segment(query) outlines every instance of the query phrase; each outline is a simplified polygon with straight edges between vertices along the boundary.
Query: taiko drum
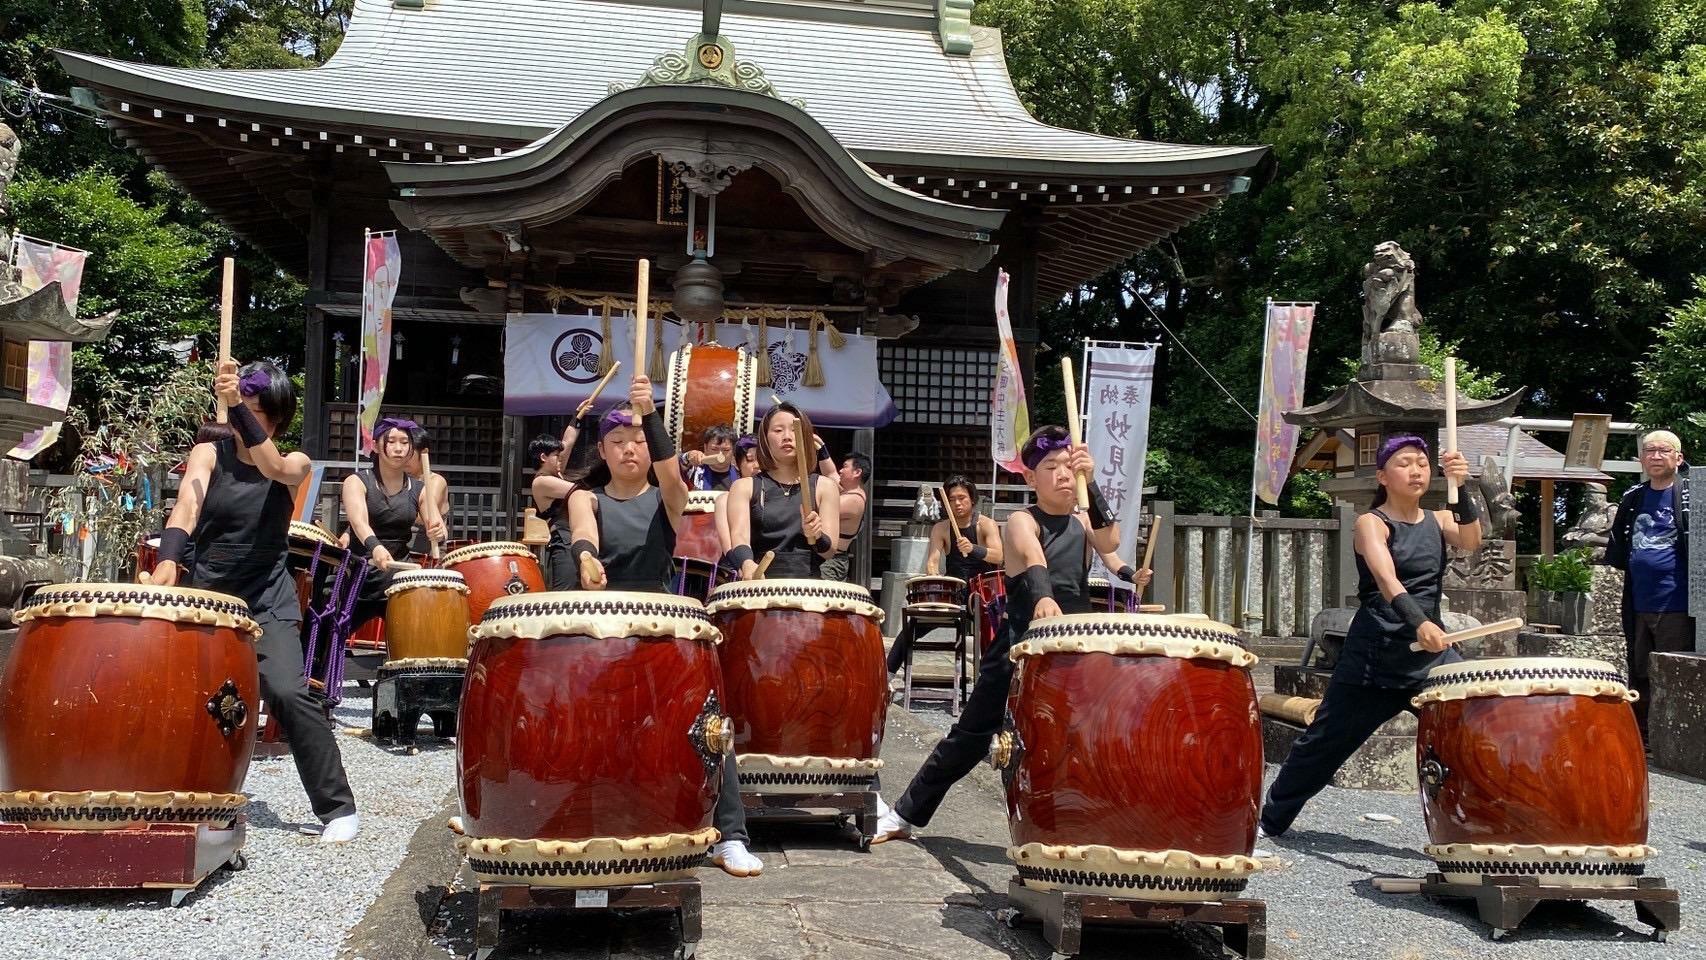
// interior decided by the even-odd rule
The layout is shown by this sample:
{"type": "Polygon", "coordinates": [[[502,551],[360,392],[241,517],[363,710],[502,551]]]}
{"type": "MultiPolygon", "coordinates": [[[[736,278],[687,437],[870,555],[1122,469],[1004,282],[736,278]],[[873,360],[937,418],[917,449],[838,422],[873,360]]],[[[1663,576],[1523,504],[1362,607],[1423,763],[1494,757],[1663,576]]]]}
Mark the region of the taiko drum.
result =
{"type": "Polygon", "coordinates": [[[1249,668],[1257,659],[1240,645],[1234,628],[1207,620],[1156,615],[1091,613],[1060,616],[1036,622],[1009,654],[1016,665],[1004,731],[997,737],[993,759],[1005,782],[1012,847],[1007,851],[1027,886],[1153,900],[1212,900],[1238,893],[1259,865],[1253,858],[1263,772],[1263,741],[1249,668]]]}
{"type": "Polygon", "coordinates": [[[925,575],[912,577],[905,582],[906,606],[926,605],[942,607],[963,606],[966,602],[967,585],[965,580],[950,576],[925,575]]]}
{"type": "Polygon", "coordinates": [[[715,565],[720,561],[722,551],[714,514],[716,500],[721,491],[690,491],[687,505],[683,513],[681,526],[677,531],[674,555],[715,565]]]}
{"type": "Polygon", "coordinates": [[[524,544],[513,542],[489,542],[460,548],[442,556],[442,568],[454,571],[462,575],[469,590],[467,600],[471,622],[477,623],[491,603],[500,597],[545,591],[545,585],[541,569],[532,551],[524,544]]]}
{"type": "Polygon", "coordinates": [[[830,581],[781,579],[729,583],[714,590],[707,610],[724,639],[718,650],[744,793],[830,793],[868,790],[883,762],[879,759],[888,697],[881,629],[882,614],[863,587],[830,581]]]}
{"type": "Polygon", "coordinates": [[[386,590],[387,655],[391,661],[434,659],[462,659],[467,656],[469,624],[468,588],[460,573],[446,569],[397,572],[386,590]]]}
{"type": "Polygon", "coordinates": [[[255,642],[260,632],[242,599],[205,590],[117,583],[84,583],[45,586],[14,617],[21,627],[0,681],[0,819],[60,829],[107,829],[137,821],[229,823],[247,802],[240,792],[255,742],[253,720],[259,694],[255,642]]]}
{"type": "Polygon", "coordinates": [[[710,823],[728,742],[720,704],[715,631],[700,603],[673,595],[617,592],[560,592],[498,599],[476,627],[459,713],[458,772],[463,817],[453,827],[476,875],[489,882],[566,886],[634,884],[687,876],[701,863],[718,834],[710,823]]]}
{"type": "Polygon", "coordinates": [[[1004,571],[992,570],[973,576],[968,588],[968,604],[974,608],[975,614],[974,620],[977,636],[979,660],[990,649],[1005,619],[1006,613],[1006,588],[1004,571]]]}
{"type": "Polygon", "coordinates": [[[1450,882],[1479,883],[1484,875],[1531,876],[1553,886],[1631,886],[1648,860],[1648,787],[1645,754],[1631,705],[1635,695],[1612,664],[1591,660],[1556,658],[1514,658],[1465,661],[1432,669],[1415,704],[1421,712],[1417,740],[1418,779],[1430,843],[1425,850],[1450,882]]]}
{"type": "Polygon", "coordinates": [[[664,413],[664,418],[678,449],[693,450],[702,448],[704,430],[715,425],[732,426],[738,434],[747,432],[753,423],[756,381],[756,358],[748,355],[744,349],[711,344],[685,344],[670,356],[664,413]]]}

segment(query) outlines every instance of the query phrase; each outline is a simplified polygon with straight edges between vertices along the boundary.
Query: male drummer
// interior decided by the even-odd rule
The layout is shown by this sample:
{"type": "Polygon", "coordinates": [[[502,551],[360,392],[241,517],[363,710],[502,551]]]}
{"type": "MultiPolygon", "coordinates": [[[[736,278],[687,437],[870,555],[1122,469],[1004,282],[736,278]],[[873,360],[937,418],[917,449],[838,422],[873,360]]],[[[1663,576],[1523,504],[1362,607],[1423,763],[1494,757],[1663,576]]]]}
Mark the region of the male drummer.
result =
{"type": "Polygon", "coordinates": [[[734,446],[737,435],[731,425],[715,424],[703,430],[700,449],[682,452],[679,459],[683,477],[691,491],[727,491],[739,474],[734,463],[734,446]]]}
{"type": "Polygon", "coordinates": [[[1088,573],[1092,549],[1105,554],[1118,550],[1119,527],[1094,479],[1088,480],[1089,512],[1075,512],[1075,476],[1095,477],[1095,465],[1087,446],[1071,442],[1065,427],[1047,425],[1035,431],[1020,448],[1025,480],[1035,493],[1037,503],[1007,520],[1001,545],[1007,595],[1007,622],[980,663],[979,675],[964,710],[945,738],[938,743],[893,809],[882,808],[874,843],[910,837],[914,829],[927,825],[950,788],[987,755],[992,739],[1000,731],[1012,671],[1007,652],[1034,621],[1067,613],[1088,612],[1088,573]]]}

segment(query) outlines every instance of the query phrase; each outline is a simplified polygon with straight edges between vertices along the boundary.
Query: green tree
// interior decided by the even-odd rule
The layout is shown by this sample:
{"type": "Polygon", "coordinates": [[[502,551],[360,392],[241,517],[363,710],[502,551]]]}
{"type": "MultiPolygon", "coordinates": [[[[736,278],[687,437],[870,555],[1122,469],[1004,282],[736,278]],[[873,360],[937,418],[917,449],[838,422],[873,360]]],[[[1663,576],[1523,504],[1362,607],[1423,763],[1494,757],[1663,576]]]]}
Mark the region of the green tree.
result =
{"type": "Polygon", "coordinates": [[[1676,308],[1658,334],[1656,341],[1639,367],[1639,378],[1644,386],[1634,412],[1638,422],[1651,429],[1670,429],[1681,437],[1686,451],[1697,459],[1706,447],[1706,275],[1696,279],[1699,295],[1676,308]]]}

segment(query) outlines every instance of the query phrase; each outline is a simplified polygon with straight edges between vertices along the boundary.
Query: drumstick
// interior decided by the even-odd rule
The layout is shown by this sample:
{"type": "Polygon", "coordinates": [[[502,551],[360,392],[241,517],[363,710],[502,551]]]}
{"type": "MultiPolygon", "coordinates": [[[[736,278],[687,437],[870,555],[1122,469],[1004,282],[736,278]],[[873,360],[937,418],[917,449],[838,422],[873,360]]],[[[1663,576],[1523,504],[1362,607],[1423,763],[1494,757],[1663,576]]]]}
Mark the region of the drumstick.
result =
{"type": "MultiPolygon", "coordinates": [[[[1449,644],[1457,644],[1462,642],[1509,631],[1518,630],[1525,626],[1525,621],[1520,618],[1509,618],[1500,621],[1447,634],[1446,639],[1449,644]]],[[[1410,646],[1411,652],[1420,652],[1425,648],[1418,642],[1411,642],[1410,646]]]]}
{"type": "MultiPolygon", "coordinates": [[[[1445,446],[1447,453],[1458,453],[1457,434],[1456,369],[1455,357],[1447,356],[1444,361],[1446,434],[1445,446]]],[[[1454,505],[1459,502],[1459,491],[1456,481],[1447,478],[1447,503],[1454,505]]]]}
{"type": "Polygon", "coordinates": [[[767,571],[769,567],[775,558],[775,551],[767,551],[759,563],[754,578],[760,580],[764,579],[767,571]]]}
{"type": "Polygon", "coordinates": [[[610,368],[596,385],[591,394],[577,407],[576,421],[585,416],[605,388],[610,382],[620,367],[620,360],[613,361],[610,368]]]}
{"type": "MultiPolygon", "coordinates": [[[[218,349],[218,362],[222,363],[231,359],[231,346],[234,304],[234,260],[230,256],[223,259],[223,272],[220,311],[220,323],[218,349]]],[[[228,422],[229,411],[223,402],[216,402],[216,421],[223,424],[228,422]]]]}
{"type": "Polygon", "coordinates": [[[387,567],[387,571],[417,571],[422,569],[421,564],[410,561],[398,561],[394,560],[387,567]]]}
{"type": "Polygon", "coordinates": [[[593,554],[589,553],[581,553],[579,563],[581,583],[583,589],[590,589],[589,585],[598,581],[600,572],[598,564],[593,554]]]}
{"type": "MultiPolygon", "coordinates": [[[[1161,518],[1158,514],[1153,517],[1147,540],[1142,564],[1139,569],[1152,569],[1151,565],[1154,552],[1158,540],[1161,518]]],[[[1141,596],[1141,589],[1138,596],[1141,596]]]]}
{"type": "MultiPolygon", "coordinates": [[[[430,453],[424,449],[420,454],[423,484],[423,496],[430,495],[432,476],[430,461],[430,453]]],[[[435,562],[441,558],[439,542],[428,533],[428,537],[430,556],[435,562]]]]}
{"type": "Polygon", "coordinates": [[[817,509],[815,489],[816,472],[813,470],[815,447],[808,444],[809,438],[804,429],[803,422],[796,418],[793,427],[796,443],[796,464],[800,475],[802,516],[817,509]]]}
{"type": "Polygon", "coordinates": [[[1167,607],[1163,604],[1140,604],[1137,609],[1141,613],[1165,613],[1167,607]]]}
{"type": "Polygon", "coordinates": [[[648,259],[639,259],[637,266],[637,291],[635,311],[634,340],[634,348],[635,376],[641,376],[646,369],[646,331],[649,306],[649,273],[650,263],[648,259]]]}
{"type": "Polygon", "coordinates": [[[728,455],[721,453],[705,455],[700,461],[701,465],[708,466],[716,469],[720,469],[726,465],[728,461],[728,455]]]}
{"type": "MultiPolygon", "coordinates": [[[[1062,356],[1061,364],[1068,422],[1067,426],[1071,443],[1075,447],[1082,443],[1082,433],[1079,418],[1079,411],[1076,381],[1070,357],[1062,356]]],[[[1077,506],[1082,510],[1088,510],[1089,506],[1087,478],[1081,473],[1076,473],[1075,479],[1077,506]]]]}

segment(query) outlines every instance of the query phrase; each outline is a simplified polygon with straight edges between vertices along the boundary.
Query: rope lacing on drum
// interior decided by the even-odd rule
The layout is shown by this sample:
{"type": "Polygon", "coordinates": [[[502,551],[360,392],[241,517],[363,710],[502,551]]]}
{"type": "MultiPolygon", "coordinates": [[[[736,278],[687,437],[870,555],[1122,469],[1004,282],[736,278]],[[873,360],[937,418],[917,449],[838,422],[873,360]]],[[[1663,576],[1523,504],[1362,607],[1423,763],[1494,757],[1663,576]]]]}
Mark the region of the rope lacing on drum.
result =
{"type": "Polygon", "coordinates": [[[591,616],[668,617],[687,619],[709,624],[709,619],[703,608],[696,605],[627,601],[591,601],[578,599],[571,601],[532,601],[490,606],[481,617],[481,624],[487,624],[504,620],[570,614],[591,616]]]}
{"type": "Polygon", "coordinates": [[[1145,874],[1115,874],[1018,865],[1017,870],[1021,878],[1040,882],[1088,887],[1127,888],[1227,894],[1240,892],[1246,888],[1247,880],[1218,877],[1186,877],[1145,874]]]}
{"type": "Polygon", "coordinates": [[[135,589],[98,591],[71,588],[38,592],[33,602],[24,609],[45,614],[41,608],[64,603],[132,603],[156,606],[193,608],[247,620],[250,612],[247,604],[209,597],[135,589]]]}
{"type": "Polygon", "coordinates": [[[1080,637],[1106,637],[1111,635],[1144,639],[1178,638],[1188,640],[1224,643],[1247,649],[1246,645],[1237,634],[1166,622],[1150,621],[1134,622],[1122,622],[1115,620],[1099,619],[1093,623],[1048,623],[1032,626],[1024,639],[1038,641],[1080,637]]]}
{"type": "Polygon", "coordinates": [[[666,873],[690,870],[701,866],[707,858],[705,851],[701,853],[662,858],[581,861],[515,862],[469,857],[469,865],[477,873],[506,876],[605,876],[666,873]]]}
{"type": "Polygon", "coordinates": [[[720,601],[772,598],[798,598],[825,599],[873,603],[869,591],[862,591],[857,588],[795,587],[762,586],[748,583],[733,587],[718,588],[712,595],[713,602],[720,601]]]}
{"type": "Polygon", "coordinates": [[[1518,668],[1480,668],[1430,677],[1423,681],[1421,689],[1425,691],[1440,687],[1489,682],[1550,680],[1585,680],[1624,684],[1626,679],[1616,670],[1601,670],[1582,667],[1538,666],[1518,668]]]}
{"type": "Polygon", "coordinates": [[[740,773],[741,783],[757,786],[778,786],[782,785],[805,786],[867,786],[874,782],[875,778],[874,774],[838,773],[797,773],[769,772],[757,773],[744,771],[740,773]]]}
{"type": "Polygon", "coordinates": [[[1446,873],[1486,874],[1495,876],[1541,874],[1596,876],[1639,876],[1645,873],[1645,864],[1640,862],[1592,862],[1556,861],[1512,862],[1491,860],[1487,861],[1436,861],[1440,871],[1446,873]]]}

